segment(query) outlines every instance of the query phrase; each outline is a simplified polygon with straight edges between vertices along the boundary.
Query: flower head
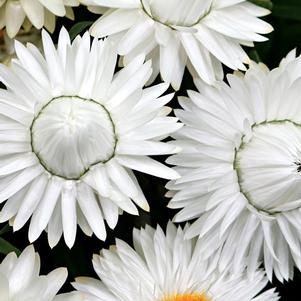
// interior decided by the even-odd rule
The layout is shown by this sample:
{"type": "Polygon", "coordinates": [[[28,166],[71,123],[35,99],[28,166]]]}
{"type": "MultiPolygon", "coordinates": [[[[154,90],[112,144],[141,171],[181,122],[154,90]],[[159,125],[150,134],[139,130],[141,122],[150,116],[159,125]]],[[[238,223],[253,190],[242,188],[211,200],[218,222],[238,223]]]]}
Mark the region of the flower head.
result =
{"type": "Polygon", "coordinates": [[[115,49],[109,40],[102,41],[94,40],[91,47],[89,34],[76,38],[71,45],[67,30],[61,29],[57,50],[46,31],[42,32],[45,57],[30,43],[26,49],[21,43],[16,42],[17,59],[12,62],[11,69],[0,64],[0,77],[7,89],[0,89],[0,141],[1,145],[0,162],[0,202],[7,200],[0,213],[0,222],[10,220],[15,230],[20,229],[32,216],[29,229],[29,241],[35,241],[46,227],[50,246],[56,245],[63,232],[66,243],[70,247],[75,243],[77,223],[88,236],[94,234],[103,241],[106,236],[104,218],[112,229],[116,226],[119,214],[123,211],[133,214],[139,214],[133,202],[145,210],[149,209],[148,204],[138,183],[132,169],[164,178],[171,179],[179,177],[176,172],[147,156],[174,153],[180,148],[159,141],[181,127],[176,117],[167,117],[171,109],[165,106],[174,95],[159,96],[169,87],[165,83],[143,90],[143,86],[150,76],[152,71],[150,61],[144,63],[144,56],[139,56],[124,68],[114,75],[117,56],[115,49]]]}
{"type": "Polygon", "coordinates": [[[7,255],[0,265],[0,292],[1,300],[6,301],[30,301],[34,300],[45,301],[53,301],[76,300],[74,299],[68,299],[72,295],[70,294],[55,296],[64,283],[67,277],[67,270],[64,268],[59,268],[51,272],[45,276],[39,276],[40,268],[40,258],[37,252],[36,254],[33,246],[28,246],[18,258],[14,252],[7,255]]]}
{"type": "Polygon", "coordinates": [[[186,233],[187,237],[199,236],[211,240],[212,252],[219,248],[222,252],[222,267],[226,268],[232,260],[234,270],[244,261],[252,271],[263,260],[269,279],[274,272],[279,280],[292,278],[294,264],[301,270],[301,227],[300,221],[301,191],[300,187],[301,181],[300,167],[301,131],[300,116],[301,60],[292,51],[279,67],[270,72],[265,66],[254,64],[244,75],[228,75],[229,86],[224,83],[215,88],[204,85],[201,81],[195,81],[201,92],[188,91],[189,98],[179,98],[183,110],[177,110],[176,114],[185,125],[175,136],[177,140],[175,144],[182,147],[183,152],[168,159],[169,163],[177,165],[176,170],[181,174],[182,178],[169,183],[167,187],[171,190],[168,194],[173,197],[168,205],[172,208],[184,208],[174,217],[177,222],[197,219],[186,233]]]}
{"type": "Polygon", "coordinates": [[[249,62],[248,56],[240,45],[253,46],[253,41],[263,41],[267,39],[261,35],[272,31],[272,27],[267,23],[257,18],[269,14],[269,11],[244,0],[238,1],[210,0],[111,0],[93,0],[96,5],[103,6],[111,8],[92,26],[91,31],[92,36],[103,37],[112,34],[118,42],[118,53],[124,56],[124,63],[126,64],[139,53],[146,53],[148,58],[151,58],[155,66],[152,80],[160,73],[164,81],[172,84],[177,91],[181,84],[186,64],[192,73],[202,78],[205,82],[212,84],[223,78],[222,63],[235,70],[239,69],[245,70],[244,64],[249,62]]]}
{"type": "Polygon", "coordinates": [[[273,289],[260,294],[268,282],[264,272],[258,270],[248,277],[246,273],[235,273],[231,275],[218,272],[217,267],[218,256],[212,256],[209,260],[205,260],[199,252],[201,248],[210,248],[210,244],[205,241],[192,239],[185,240],[183,230],[169,223],[165,234],[159,226],[156,230],[147,226],[145,230],[134,230],[134,249],[124,242],[117,239],[116,245],[107,250],[102,250],[100,256],[94,254],[93,261],[93,266],[101,281],[91,278],[79,277],[73,285],[78,291],[82,292],[83,301],[89,300],[106,301],[130,301],[134,300],[143,301],[221,301],[225,300],[244,301],[258,300],[265,301],[274,301],[279,300],[273,289]]]}
{"type": "Polygon", "coordinates": [[[12,38],[17,34],[22,26],[27,30],[33,25],[33,26],[40,30],[44,25],[51,33],[55,29],[56,16],[66,16],[73,19],[73,12],[71,7],[79,5],[79,0],[58,0],[54,1],[44,0],[0,0],[0,29],[6,27],[6,30],[9,37],[12,38]]]}

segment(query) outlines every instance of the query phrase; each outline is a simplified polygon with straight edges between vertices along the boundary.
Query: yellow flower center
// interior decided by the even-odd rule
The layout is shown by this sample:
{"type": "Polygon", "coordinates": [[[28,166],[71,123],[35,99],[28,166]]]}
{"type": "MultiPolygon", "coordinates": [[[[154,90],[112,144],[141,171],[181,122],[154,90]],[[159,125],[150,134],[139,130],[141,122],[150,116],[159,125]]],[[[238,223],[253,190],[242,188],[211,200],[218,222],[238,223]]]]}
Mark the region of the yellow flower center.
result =
{"type": "Polygon", "coordinates": [[[194,294],[189,294],[177,295],[165,297],[165,298],[160,301],[211,301],[205,294],[193,293],[194,294]]]}

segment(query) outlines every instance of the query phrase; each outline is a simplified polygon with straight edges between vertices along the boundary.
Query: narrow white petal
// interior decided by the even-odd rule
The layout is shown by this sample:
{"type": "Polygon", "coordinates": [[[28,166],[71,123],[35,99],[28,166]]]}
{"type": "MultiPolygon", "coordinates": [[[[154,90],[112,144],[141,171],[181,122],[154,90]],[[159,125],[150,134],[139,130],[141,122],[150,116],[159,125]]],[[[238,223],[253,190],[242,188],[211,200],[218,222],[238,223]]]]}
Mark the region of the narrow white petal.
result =
{"type": "Polygon", "coordinates": [[[55,208],[53,212],[47,228],[48,232],[48,242],[50,247],[52,248],[57,245],[63,233],[62,216],[61,202],[57,202],[55,208]]]}
{"type": "Polygon", "coordinates": [[[30,21],[36,28],[40,29],[43,27],[44,23],[44,8],[40,3],[38,0],[20,0],[20,2],[26,14],[30,21]]]}
{"type": "Polygon", "coordinates": [[[99,199],[104,216],[104,217],[108,225],[111,229],[114,229],[116,226],[118,219],[119,214],[118,210],[118,206],[111,200],[107,198],[101,198],[99,199]]]}
{"type": "Polygon", "coordinates": [[[106,168],[108,174],[111,179],[122,192],[127,196],[131,198],[135,198],[137,196],[138,192],[137,187],[128,174],[127,170],[116,161],[113,159],[107,163],[106,168]]]}
{"type": "Polygon", "coordinates": [[[35,165],[35,166],[25,169],[13,178],[5,188],[0,191],[0,202],[4,201],[20,190],[29,183],[37,177],[44,171],[42,167],[39,165],[35,165]]]}
{"type": "Polygon", "coordinates": [[[62,189],[61,200],[62,220],[63,232],[65,241],[68,247],[71,249],[75,241],[77,229],[76,203],[76,190],[75,185],[74,183],[70,181],[71,182],[66,182],[63,188],[62,189]]]}
{"type": "Polygon", "coordinates": [[[25,13],[20,3],[15,1],[8,1],[5,7],[6,30],[9,37],[12,38],[17,34],[23,23],[25,18],[25,13]]]}
{"type": "Polygon", "coordinates": [[[152,159],[147,157],[127,156],[123,156],[119,155],[116,159],[120,164],[126,167],[142,172],[163,178],[168,179],[175,179],[179,178],[179,174],[177,172],[170,168],[152,159]]]}
{"type": "Polygon", "coordinates": [[[76,187],[78,187],[78,194],[77,198],[79,205],[91,228],[97,237],[102,240],[105,241],[106,237],[106,231],[102,214],[99,205],[95,196],[93,192],[87,185],[83,184],[80,184],[76,187]]]}
{"type": "Polygon", "coordinates": [[[39,0],[40,3],[44,6],[50,11],[54,14],[58,16],[64,16],[66,13],[65,6],[64,8],[64,3],[60,0],[50,0],[52,1],[44,0],[39,0]]]}
{"type": "Polygon", "coordinates": [[[137,10],[124,10],[118,9],[114,11],[106,14],[97,21],[93,25],[90,29],[91,35],[99,38],[114,34],[125,30],[130,28],[135,22],[135,21],[139,16],[137,10]]]}
{"type": "Polygon", "coordinates": [[[63,285],[67,278],[68,273],[66,268],[59,268],[54,270],[47,275],[48,284],[46,289],[43,294],[43,297],[47,299],[45,300],[52,300],[58,292],[63,285]]]}
{"type": "Polygon", "coordinates": [[[19,209],[15,219],[14,220],[13,227],[14,231],[16,231],[23,227],[24,225],[28,220],[36,208],[42,197],[44,193],[46,185],[47,185],[47,175],[43,175],[38,178],[35,179],[31,184],[27,192],[19,209]]]}

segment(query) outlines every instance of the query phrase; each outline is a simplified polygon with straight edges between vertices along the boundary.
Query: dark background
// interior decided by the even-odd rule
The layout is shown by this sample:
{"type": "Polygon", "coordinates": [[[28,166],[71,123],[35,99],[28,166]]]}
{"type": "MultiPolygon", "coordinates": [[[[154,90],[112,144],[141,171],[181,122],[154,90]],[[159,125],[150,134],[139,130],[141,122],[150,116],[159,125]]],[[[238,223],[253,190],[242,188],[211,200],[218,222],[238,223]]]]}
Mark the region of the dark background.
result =
{"type": "MultiPolygon", "coordinates": [[[[73,281],[76,276],[86,276],[97,277],[92,267],[91,259],[93,253],[98,253],[100,249],[105,248],[114,243],[115,237],[120,238],[130,243],[132,242],[131,237],[133,227],[139,228],[147,224],[154,226],[159,223],[164,229],[167,222],[176,212],[167,208],[168,199],[164,198],[166,181],[146,175],[140,173],[136,173],[137,177],[146,196],[150,204],[151,212],[147,213],[140,211],[140,216],[131,216],[127,214],[120,216],[119,221],[114,231],[107,228],[108,236],[105,243],[98,240],[95,236],[89,237],[85,236],[79,228],[75,245],[70,251],[62,239],[52,251],[48,245],[46,233],[43,233],[39,239],[34,243],[35,249],[40,253],[42,265],[40,273],[45,274],[58,267],[64,266],[68,268],[69,272],[69,277],[62,291],[70,291],[72,288],[69,282],[73,281]]],[[[265,19],[274,26],[274,32],[269,35],[269,41],[262,43],[257,43],[254,49],[246,49],[253,60],[264,62],[269,68],[273,68],[277,66],[282,58],[291,50],[297,48],[298,55],[301,48],[301,0],[273,0],[273,13],[265,19]]],[[[55,41],[58,35],[59,30],[63,24],[74,35],[83,31],[87,23],[74,24],[79,22],[96,20],[98,16],[88,12],[85,7],[75,8],[76,22],[63,18],[58,19],[56,31],[53,35],[55,41]]],[[[301,293],[299,288],[301,285],[301,273],[296,270],[294,280],[282,284],[274,280],[273,285],[282,296],[281,301],[296,301],[301,300],[301,293]]],[[[21,251],[29,244],[27,239],[28,227],[28,223],[24,228],[14,234],[10,231],[1,236],[21,251]]],[[[194,88],[191,77],[186,71],[181,90],[176,95],[184,95],[186,90],[194,88]]],[[[264,5],[270,6],[269,0],[257,0],[264,5]]],[[[175,107],[178,106],[175,99],[171,105],[175,107]]],[[[160,157],[159,160],[163,162],[166,157],[160,157]]],[[[0,254],[0,262],[5,256],[0,254]]]]}

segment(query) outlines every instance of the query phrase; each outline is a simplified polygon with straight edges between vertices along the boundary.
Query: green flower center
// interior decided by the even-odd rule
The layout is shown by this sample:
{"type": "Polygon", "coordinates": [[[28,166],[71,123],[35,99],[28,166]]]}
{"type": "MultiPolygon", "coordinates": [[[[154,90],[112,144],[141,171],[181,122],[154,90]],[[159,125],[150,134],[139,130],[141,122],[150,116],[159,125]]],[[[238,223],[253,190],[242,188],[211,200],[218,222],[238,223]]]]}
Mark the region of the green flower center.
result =
{"type": "Polygon", "coordinates": [[[258,210],[271,214],[279,213],[286,208],[295,209],[293,205],[295,201],[298,208],[297,202],[301,197],[301,178],[300,174],[301,168],[300,160],[301,156],[301,125],[288,120],[279,120],[253,125],[252,130],[252,135],[247,142],[245,137],[242,138],[242,142],[240,146],[236,151],[234,166],[236,170],[239,184],[241,192],[245,195],[251,205],[258,210]]]}
{"type": "Polygon", "coordinates": [[[32,149],[46,170],[53,175],[68,179],[78,179],[84,175],[92,166],[100,163],[104,163],[111,159],[114,155],[117,141],[114,124],[109,113],[104,106],[94,100],[81,98],[74,96],[62,96],[51,100],[41,109],[33,121],[30,129],[32,149]]]}

